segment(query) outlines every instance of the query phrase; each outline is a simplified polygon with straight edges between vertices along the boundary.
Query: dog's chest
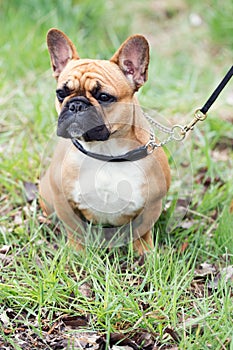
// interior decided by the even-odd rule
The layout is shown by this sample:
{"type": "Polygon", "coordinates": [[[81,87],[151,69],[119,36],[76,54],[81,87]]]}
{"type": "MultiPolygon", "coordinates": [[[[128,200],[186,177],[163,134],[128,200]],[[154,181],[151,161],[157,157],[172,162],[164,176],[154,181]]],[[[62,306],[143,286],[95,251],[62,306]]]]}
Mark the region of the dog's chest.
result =
{"type": "Polygon", "coordinates": [[[115,225],[122,225],[131,218],[132,218],[142,210],[145,204],[146,198],[145,188],[147,188],[146,183],[146,178],[142,168],[137,162],[114,163],[100,162],[101,161],[88,162],[88,161],[83,163],[80,168],[79,179],[76,181],[72,196],[72,200],[76,203],[79,210],[84,212],[87,211],[92,220],[99,223],[115,225]]]}

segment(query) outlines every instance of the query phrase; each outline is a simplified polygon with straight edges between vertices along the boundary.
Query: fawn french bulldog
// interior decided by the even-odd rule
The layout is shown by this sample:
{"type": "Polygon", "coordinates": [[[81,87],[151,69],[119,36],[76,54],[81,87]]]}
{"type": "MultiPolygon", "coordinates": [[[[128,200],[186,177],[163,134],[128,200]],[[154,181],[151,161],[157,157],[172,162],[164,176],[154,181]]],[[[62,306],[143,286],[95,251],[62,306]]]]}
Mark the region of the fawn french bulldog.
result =
{"type": "Polygon", "coordinates": [[[56,99],[56,107],[58,114],[57,134],[59,138],[50,166],[40,182],[40,199],[41,207],[47,215],[55,212],[60,220],[64,223],[70,240],[79,249],[83,249],[86,225],[101,225],[111,230],[123,227],[126,233],[132,236],[135,249],[140,255],[153,247],[151,229],[161,214],[162,206],[162,199],[167,193],[170,183],[170,171],[167,158],[162,148],[150,149],[149,145],[152,137],[150,127],[139,105],[135,93],[147,80],[149,57],[149,46],[147,40],[142,35],[133,35],[124,42],[110,60],[81,59],[78,54],[74,45],[64,33],[56,29],[52,29],[48,32],[47,40],[54,76],[57,80],[56,99]]]}

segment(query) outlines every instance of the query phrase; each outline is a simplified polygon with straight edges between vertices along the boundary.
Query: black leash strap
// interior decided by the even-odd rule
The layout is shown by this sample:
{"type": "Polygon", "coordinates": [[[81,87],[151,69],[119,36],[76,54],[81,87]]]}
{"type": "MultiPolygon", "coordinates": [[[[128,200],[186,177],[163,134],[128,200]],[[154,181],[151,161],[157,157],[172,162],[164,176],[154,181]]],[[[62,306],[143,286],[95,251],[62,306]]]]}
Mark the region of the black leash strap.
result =
{"type": "Polygon", "coordinates": [[[194,127],[198,121],[203,121],[205,120],[207,116],[207,112],[219,95],[231,78],[233,74],[233,65],[226,74],[225,76],[211,95],[207,101],[202,108],[195,111],[194,118],[191,122],[183,127],[179,125],[175,125],[172,129],[176,128],[180,129],[180,136],[176,137],[175,140],[179,141],[183,140],[188,131],[193,130],[194,127]]]}
{"type": "Polygon", "coordinates": [[[233,74],[233,66],[232,66],[225,76],[214,91],[202,108],[200,110],[201,113],[206,114],[209,109],[215,101],[219,95],[231,78],[233,74]]]}

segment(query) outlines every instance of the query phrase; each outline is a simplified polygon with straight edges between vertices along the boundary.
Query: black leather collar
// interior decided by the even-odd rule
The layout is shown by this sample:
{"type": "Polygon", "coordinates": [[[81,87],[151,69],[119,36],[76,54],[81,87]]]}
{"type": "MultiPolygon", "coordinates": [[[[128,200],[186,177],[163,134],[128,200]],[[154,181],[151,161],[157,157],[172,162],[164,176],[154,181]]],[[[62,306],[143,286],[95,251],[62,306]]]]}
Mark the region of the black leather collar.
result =
{"type": "Polygon", "coordinates": [[[72,139],[72,142],[77,149],[86,155],[92,158],[94,158],[102,161],[111,162],[119,162],[132,161],[136,161],[146,157],[148,155],[153,151],[151,148],[151,144],[152,140],[151,140],[145,145],[137,148],[126,153],[122,155],[116,156],[109,156],[91,152],[85,149],[77,139],[72,139]]]}

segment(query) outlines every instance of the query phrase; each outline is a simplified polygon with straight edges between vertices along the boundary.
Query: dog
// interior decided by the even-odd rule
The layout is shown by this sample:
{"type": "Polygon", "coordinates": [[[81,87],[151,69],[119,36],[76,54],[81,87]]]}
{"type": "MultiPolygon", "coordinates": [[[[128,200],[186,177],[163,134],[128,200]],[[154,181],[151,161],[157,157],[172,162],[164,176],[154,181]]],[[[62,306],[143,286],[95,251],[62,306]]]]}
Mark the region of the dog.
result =
{"type": "Polygon", "coordinates": [[[47,44],[50,55],[53,74],[57,82],[56,97],[55,103],[58,114],[57,134],[59,138],[49,167],[40,182],[40,204],[46,216],[55,213],[65,226],[70,243],[75,245],[77,250],[84,249],[85,234],[88,227],[99,225],[112,233],[117,231],[131,237],[135,251],[142,255],[153,248],[152,231],[153,226],[160,216],[162,209],[162,200],[170,187],[170,169],[166,155],[161,147],[154,148],[150,146],[154,136],[139,104],[135,94],[147,80],[149,60],[149,43],[143,35],[131,35],[120,47],[110,60],[88,59],[81,59],[72,41],[60,30],[53,28],[47,33],[47,44]]]}

